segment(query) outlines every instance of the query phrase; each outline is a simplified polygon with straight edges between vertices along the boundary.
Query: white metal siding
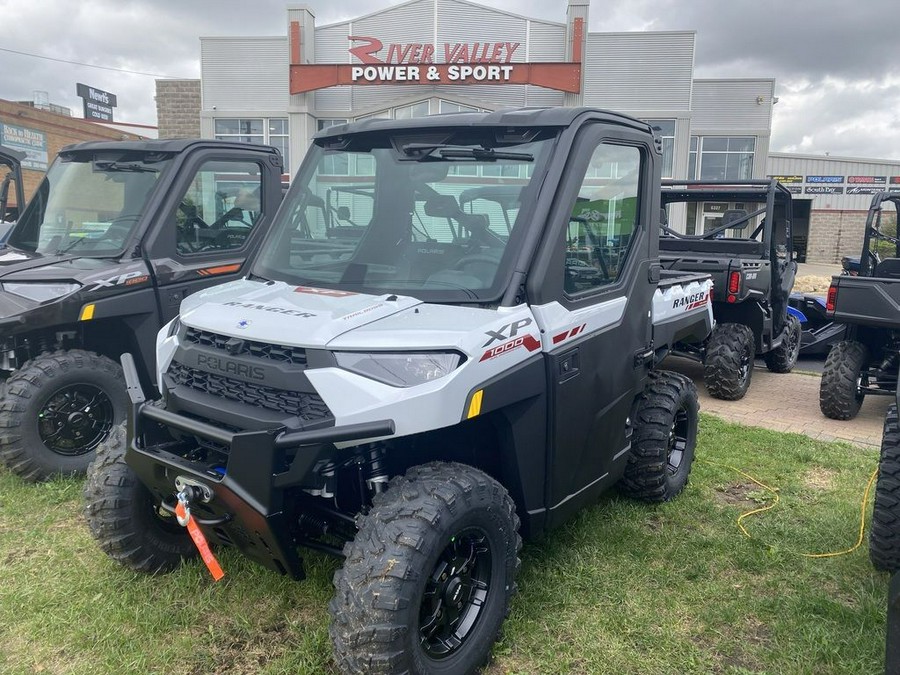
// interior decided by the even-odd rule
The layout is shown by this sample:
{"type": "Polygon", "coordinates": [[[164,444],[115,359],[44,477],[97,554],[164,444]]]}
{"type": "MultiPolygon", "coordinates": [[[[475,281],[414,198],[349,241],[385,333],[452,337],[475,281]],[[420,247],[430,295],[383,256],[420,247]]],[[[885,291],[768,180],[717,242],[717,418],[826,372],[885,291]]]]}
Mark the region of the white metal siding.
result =
{"type": "MultiPolygon", "coordinates": [[[[378,56],[386,61],[388,55],[387,49],[391,43],[434,43],[434,0],[420,0],[388,9],[350,23],[351,35],[376,37],[384,43],[384,49],[378,56]]],[[[370,109],[374,107],[386,107],[398,99],[421,93],[423,97],[428,95],[432,88],[418,85],[371,85],[351,87],[352,110],[356,112],[370,109]]],[[[337,63],[346,63],[346,51],[351,45],[350,41],[344,47],[345,57],[337,63]]],[[[357,59],[350,57],[350,62],[359,63],[357,59]]]]}
{"type": "Polygon", "coordinates": [[[626,112],[635,111],[690,111],[695,33],[691,32],[647,33],[591,33],[587,36],[584,85],[584,104],[626,112]]]}
{"type": "MultiPolygon", "coordinates": [[[[900,162],[841,158],[817,157],[783,154],[770,154],[765,172],[769,175],[801,175],[804,179],[809,175],[822,176],[843,176],[844,182],[836,185],[846,190],[856,186],[846,182],[847,176],[886,176],[886,182],[882,185],[868,185],[864,187],[876,187],[886,191],[892,187],[896,189],[900,188],[900,184],[890,185],[890,177],[900,176],[900,162]]],[[[794,199],[812,199],[812,209],[853,210],[867,210],[871,201],[871,195],[859,195],[833,194],[821,195],[809,194],[805,191],[807,184],[804,180],[803,193],[794,195],[794,199]]]]}
{"type": "Polygon", "coordinates": [[[571,60],[566,53],[566,29],[565,25],[552,24],[539,21],[530,21],[528,45],[529,62],[540,62],[544,61],[555,62],[563,62],[571,60]]]}
{"type": "Polygon", "coordinates": [[[201,74],[203,110],[210,111],[214,108],[227,111],[262,110],[285,111],[289,103],[289,87],[288,68],[289,64],[288,41],[286,37],[211,38],[201,38],[201,74]]]}
{"type": "Polygon", "coordinates": [[[694,85],[692,105],[693,114],[692,123],[694,135],[710,134],[719,131],[731,133],[735,130],[745,130],[749,133],[757,131],[767,133],[771,129],[772,100],[774,89],[774,79],[762,80],[695,80],[694,85]]]}
{"type": "Polygon", "coordinates": [[[438,21],[437,42],[440,50],[435,59],[444,62],[443,44],[461,42],[471,44],[493,38],[499,41],[521,43],[514,54],[513,62],[525,62],[527,27],[528,20],[493,10],[489,8],[453,0],[437,0],[438,8],[438,21]]]}

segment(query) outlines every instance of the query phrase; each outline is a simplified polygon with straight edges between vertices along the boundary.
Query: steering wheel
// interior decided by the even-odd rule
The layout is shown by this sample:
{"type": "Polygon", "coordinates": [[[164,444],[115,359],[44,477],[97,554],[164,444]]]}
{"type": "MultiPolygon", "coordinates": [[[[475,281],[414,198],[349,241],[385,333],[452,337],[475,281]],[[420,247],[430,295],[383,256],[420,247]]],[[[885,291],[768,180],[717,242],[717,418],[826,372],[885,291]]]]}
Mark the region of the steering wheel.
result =
{"type": "Polygon", "coordinates": [[[457,260],[451,268],[455,270],[461,270],[471,264],[478,263],[487,263],[495,266],[499,265],[500,259],[490,255],[484,254],[473,254],[469,255],[466,255],[457,260]]]}

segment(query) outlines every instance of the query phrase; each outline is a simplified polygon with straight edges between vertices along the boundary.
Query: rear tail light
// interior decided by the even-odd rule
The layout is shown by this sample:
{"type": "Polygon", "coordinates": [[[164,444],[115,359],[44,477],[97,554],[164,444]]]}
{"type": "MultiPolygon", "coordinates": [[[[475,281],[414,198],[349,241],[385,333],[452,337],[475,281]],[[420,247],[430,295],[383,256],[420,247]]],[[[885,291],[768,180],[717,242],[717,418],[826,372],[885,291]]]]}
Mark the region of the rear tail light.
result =
{"type": "Polygon", "coordinates": [[[832,284],[829,288],[827,296],[826,307],[826,312],[832,313],[835,311],[836,299],[838,290],[838,286],[836,284],[832,284]]]}
{"type": "Polygon", "coordinates": [[[731,294],[736,294],[739,292],[741,283],[741,276],[740,272],[734,271],[730,273],[728,283],[728,292],[731,294]]]}

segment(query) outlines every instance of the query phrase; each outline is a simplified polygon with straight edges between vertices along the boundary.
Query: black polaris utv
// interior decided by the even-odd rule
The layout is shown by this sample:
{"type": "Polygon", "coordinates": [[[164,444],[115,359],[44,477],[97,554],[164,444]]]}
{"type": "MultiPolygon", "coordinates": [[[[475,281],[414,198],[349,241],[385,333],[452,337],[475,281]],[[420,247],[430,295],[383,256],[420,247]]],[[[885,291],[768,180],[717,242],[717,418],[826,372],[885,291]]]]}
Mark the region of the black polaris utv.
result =
{"type": "Polygon", "coordinates": [[[663,213],[660,259],[665,269],[701,272],[711,274],[714,281],[713,310],[717,326],[703,350],[682,355],[702,359],[706,385],[710,395],[719,399],[738,400],[745,395],[750,385],[755,357],[762,356],[769,370],[779,373],[791,372],[796,362],[801,344],[800,322],[789,310],[788,300],[795,279],[797,266],[793,259],[791,229],[792,205],[790,192],[774,180],[743,180],[726,182],[704,181],[663,181],[662,195],[663,213]],[[670,227],[666,219],[675,213],[676,206],[684,211],[685,233],[670,227]]]}
{"type": "Polygon", "coordinates": [[[124,369],[134,401],[128,430],[121,428],[99,449],[85,488],[85,513],[92,533],[105,553],[133,571],[169,571],[197,552],[175,516],[216,545],[228,545],[277,573],[303,578],[302,550],[310,548],[344,557],[330,609],[337,666],[346,673],[470,673],[486,661],[515,591],[521,538],[560,525],[614,484],[638,499],[666,502],[684,489],[693,459],[698,417],[696,391],[688,378],[657,369],[661,359],[682,340],[702,344],[712,327],[708,275],[660,270],[657,250],[661,145],[648,124],[613,113],[574,107],[436,116],[410,120],[370,120],[334,127],[318,134],[246,279],[193,295],[157,339],[162,398],[145,402],[130,367],[124,369]],[[329,228],[322,204],[351,225],[329,228]],[[594,274],[574,273],[571,260],[582,261],[594,274]]]}
{"type": "Polygon", "coordinates": [[[123,352],[134,353],[143,386],[155,387],[154,352],[157,329],[177,314],[181,300],[194,291],[243,275],[244,259],[257,246],[281,199],[282,158],[275,148],[218,141],[162,140],[138,142],[91,142],[63,148],[0,250],[0,460],[8,469],[28,480],[43,480],[55,474],[83,473],[94,456],[94,449],[125,416],[128,401],[118,359],[123,352]]]}
{"type": "Polygon", "coordinates": [[[16,219],[17,214],[22,210],[25,204],[24,188],[21,164],[26,157],[25,153],[2,146],[0,146],[0,245],[4,241],[16,219]],[[14,208],[10,199],[11,187],[14,200],[14,208]]]}
{"type": "Polygon", "coordinates": [[[900,366],[900,240],[897,235],[897,218],[900,213],[900,193],[881,192],[874,195],[868,212],[858,276],[839,275],[833,276],[826,302],[826,312],[828,317],[847,326],[845,339],[832,347],[826,361],[820,386],[820,409],[828,418],[844,420],[856,417],[866,395],[894,395],[897,388],[897,373],[900,366]]]}

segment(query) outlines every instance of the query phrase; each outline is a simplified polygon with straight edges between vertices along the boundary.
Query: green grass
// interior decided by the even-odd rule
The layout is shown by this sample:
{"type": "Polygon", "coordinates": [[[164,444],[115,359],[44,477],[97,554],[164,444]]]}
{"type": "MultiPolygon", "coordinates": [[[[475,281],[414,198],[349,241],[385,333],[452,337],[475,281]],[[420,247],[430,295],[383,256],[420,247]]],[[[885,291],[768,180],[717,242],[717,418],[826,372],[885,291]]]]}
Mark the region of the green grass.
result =
{"type": "MultiPolygon", "coordinates": [[[[876,452],[728,424],[705,415],[691,483],[678,500],[658,507],[635,503],[612,493],[566,526],[525,547],[518,594],[489,669],[489,674],[622,673],[877,673],[883,669],[887,576],[870,568],[865,544],[852,554],[828,559],[807,559],[796,554],[844,549],[856,540],[861,496],[876,461],[876,452]],[[773,510],[743,521],[758,540],[743,538],[734,522],[740,513],[770,501],[768,494],[728,468],[707,461],[733,465],[778,488],[782,502],[773,510]]],[[[0,673],[333,673],[326,608],[337,561],[314,553],[306,556],[308,580],[294,584],[225,550],[219,555],[228,576],[215,585],[199,562],[170,575],[153,578],[137,576],[112,563],[95,547],[80,516],[80,482],[69,480],[28,486],[9,474],[0,473],[0,673]]]]}

